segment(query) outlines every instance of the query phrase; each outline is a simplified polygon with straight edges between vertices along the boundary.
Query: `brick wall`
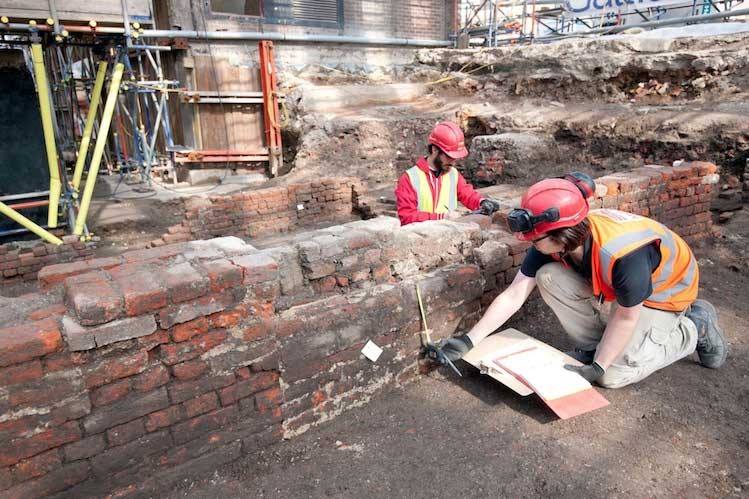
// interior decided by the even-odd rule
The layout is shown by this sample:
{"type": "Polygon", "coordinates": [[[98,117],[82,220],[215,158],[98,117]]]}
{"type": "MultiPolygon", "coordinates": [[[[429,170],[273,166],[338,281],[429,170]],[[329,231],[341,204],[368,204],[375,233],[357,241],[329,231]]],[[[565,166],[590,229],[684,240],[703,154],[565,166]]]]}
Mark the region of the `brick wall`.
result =
{"type": "Polygon", "coordinates": [[[337,177],[283,187],[246,191],[229,195],[204,198],[192,198],[187,200],[185,218],[180,224],[170,227],[167,233],[151,243],[152,247],[171,243],[230,235],[253,237],[289,231],[317,222],[349,219],[355,207],[356,191],[362,191],[361,183],[355,178],[337,177]]]}
{"type": "Polygon", "coordinates": [[[30,246],[22,246],[17,243],[12,243],[0,245],[0,285],[8,284],[20,281],[31,281],[36,280],[38,271],[43,267],[52,264],[80,260],[92,257],[95,243],[91,242],[86,243],[79,241],[78,236],[63,236],[63,244],[58,246],[53,244],[40,242],[30,246]]]}
{"type": "MultiPolygon", "coordinates": [[[[452,29],[454,5],[453,1],[430,0],[379,1],[365,0],[343,0],[343,35],[352,36],[393,37],[402,38],[444,40],[452,29]]],[[[199,12],[200,5],[195,3],[196,16],[202,20],[204,15],[208,30],[221,29],[294,33],[306,33],[339,34],[339,28],[323,28],[269,23],[258,17],[229,15],[214,13],[208,9],[204,12],[199,12]]],[[[191,22],[182,16],[190,10],[186,2],[172,1],[171,16],[174,20],[173,24],[181,24],[184,30],[191,22]],[[176,7],[182,3],[186,3],[183,8],[176,7]]],[[[195,29],[203,29],[202,25],[195,29]]]]}
{"type": "MultiPolygon", "coordinates": [[[[597,189],[596,196],[591,202],[591,208],[613,208],[653,218],[663,223],[680,235],[688,242],[696,242],[711,235],[711,225],[710,204],[714,195],[713,186],[719,182],[716,165],[706,162],[682,162],[679,166],[673,167],[653,165],[596,178],[597,189]]],[[[498,199],[504,207],[514,207],[519,206],[523,188],[516,186],[501,185],[479,189],[485,195],[498,199]]],[[[497,218],[501,219],[502,215],[498,213],[497,218]]]]}
{"type": "MultiPolygon", "coordinates": [[[[86,269],[56,264],[38,272],[44,291],[17,302],[14,315],[0,318],[0,493],[5,497],[36,497],[65,490],[66,497],[114,494],[121,496],[170,487],[182,478],[208,474],[218,466],[297,434],[364,403],[385,387],[409,381],[417,375],[420,322],[414,284],[419,283],[435,339],[468,328],[480,316],[482,308],[513,279],[529,247],[483,217],[471,217],[462,224],[444,221],[400,226],[392,217],[359,221],[299,235],[286,245],[258,251],[235,237],[177,243],[86,262],[86,269]],[[374,364],[359,354],[368,338],[385,349],[381,358],[374,364]]],[[[596,203],[665,212],[673,199],[696,198],[691,214],[681,213],[672,220],[687,230],[702,223],[698,186],[709,185],[712,167],[700,164],[676,168],[652,168],[652,173],[603,179],[596,203]],[[651,188],[662,194],[640,205],[639,194],[651,188]]]]}

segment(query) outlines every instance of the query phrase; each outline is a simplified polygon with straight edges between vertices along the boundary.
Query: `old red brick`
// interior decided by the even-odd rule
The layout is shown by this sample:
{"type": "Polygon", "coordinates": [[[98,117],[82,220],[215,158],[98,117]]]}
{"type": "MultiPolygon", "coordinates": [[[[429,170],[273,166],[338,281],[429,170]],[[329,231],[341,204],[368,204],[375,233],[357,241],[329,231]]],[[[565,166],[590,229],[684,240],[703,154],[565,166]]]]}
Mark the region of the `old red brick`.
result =
{"type": "Polygon", "coordinates": [[[149,335],[138,338],[136,340],[141,350],[145,351],[149,351],[159,345],[164,344],[169,342],[169,335],[167,331],[163,330],[157,330],[157,331],[149,335]]]}
{"type": "Polygon", "coordinates": [[[178,342],[182,342],[200,334],[207,332],[209,328],[209,321],[204,317],[200,317],[200,318],[174,326],[169,330],[173,341],[178,342]]]}
{"type": "Polygon", "coordinates": [[[107,430],[107,439],[111,447],[112,446],[118,446],[134,440],[140,437],[146,433],[144,425],[144,418],[140,418],[118,426],[111,428],[107,430]]]}
{"type": "Polygon", "coordinates": [[[211,328],[230,328],[236,326],[241,321],[243,317],[247,316],[249,312],[249,305],[241,304],[233,309],[210,315],[208,319],[211,328]]]}
{"type": "Polygon", "coordinates": [[[0,367],[21,363],[62,349],[63,344],[59,326],[56,320],[50,318],[44,320],[6,328],[0,329],[0,367]]]}
{"type": "Polygon", "coordinates": [[[465,266],[459,268],[448,275],[448,285],[452,287],[466,284],[466,283],[480,279],[480,271],[475,266],[465,266]]]}
{"type": "Polygon", "coordinates": [[[218,390],[234,383],[235,379],[233,374],[223,375],[216,375],[189,381],[177,382],[172,383],[168,388],[170,398],[173,404],[179,403],[189,399],[194,398],[210,391],[218,390]]]}
{"type": "Polygon", "coordinates": [[[137,374],[145,370],[148,362],[148,354],[144,352],[139,352],[130,356],[113,358],[102,361],[97,365],[92,367],[85,376],[87,387],[92,388],[106,384],[116,380],[137,374]]]}
{"type": "Polygon", "coordinates": [[[125,311],[128,316],[136,316],[160,309],[167,305],[167,295],[165,290],[153,272],[140,271],[123,275],[118,275],[115,279],[116,284],[122,292],[124,301],[125,311]]]}
{"type": "Polygon", "coordinates": [[[45,452],[22,461],[13,467],[12,473],[16,482],[22,482],[43,475],[60,466],[61,461],[58,449],[45,452]]]}
{"type": "Polygon", "coordinates": [[[216,261],[204,262],[202,265],[205,272],[208,276],[210,283],[211,290],[215,292],[241,285],[243,278],[243,270],[239,267],[232,264],[227,260],[214,260],[216,261]]]}
{"type": "Polygon", "coordinates": [[[81,366],[87,364],[90,358],[90,352],[64,352],[62,353],[49,356],[44,358],[44,367],[47,372],[55,372],[69,369],[77,366],[81,366]]]}
{"type": "Polygon", "coordinates": [[[327,276],[315,281],[313,285],[318,293],[328,293],[334,290],[336,287],[337,282],[335,276],[327,276]]]}
{"type": "Polygon", "coordinates": [[[111,257],[109,258],[103,258],[50,265],[43,268],[40,272],[38,276],[42,289],[46,289],[62,282],[70,277],[90,272],[94,270],[111,268],[121,263],[120,257],[111,257]]]}
{"type": "Polygon", "coordinates": [[[94,406],[100,406],[109,404],[126,396],[130,391],[131,380],[125,379],[114,383],[103,386],[91,392],[91,401],[94,406]]]}
{"type": "Polygon", "coordinates": [[[283,396],[280,387],[275,387],[260,392],[255,395],[255,407],[260,412],[265,412],[272,411],[280,406],[283,401],[283,396]]]}
{"type": "Polygon", "coordinates": [[[209,364],[202,360],[197,359],[177,364],[172,367],[172,371],[174,375],[178,380],[182,381],[196,378],[198,377],[209,369],[209,364]]]}
{"type": "Polygon", "coordinates": [[[58,492],[62,491],[86,479],[89,475],[89,466],[87,462],[79,462],[69,464],[57,469],[52,470],[48,473],[35,479],[18,484],[3,492],[3,497],[9,499],[21,499],[42,497],[46,497],[58,492]]]}
{"type": "Polygon", "coordinates": [[[718,169],[716,165],[712,163],[699,161],[689,163],[696,169],[699,176],[704,176],[716,173],[718,169]]]}
{"type": "Polygon", "coordinates": [[[56,317],[61,316],[66,312],[66,307],[62,304],[57,304],[38,309],[32,312],[27,316],[28,320],[32,321],[36,321],[44,319],[51,317],[56,317]]]}
{"type": "Polygon", "coordinates": [[[252,285],[267,281],[274,280],[278,274],[278,264],[270,256],[260,253],[256,254],[246,255],[232,258],[231,262],[235,265],[243,269],[243,284],[248,285],[252,285]]]}
{"type": "Polygon", "coordinates": [[[88,437],[82,439],[64,446],[63,449],[66,461],[72,461],[89,458],[102,452],[107,446],[104,436],[104,434],[99,434],[88,437]]]}
{"type": "Polygon", "coordinates": [[[39,379],[42,377],[42,369],[41,362],[36,359],[25,363],[0,369],[0,386],[6,386],[23,383],[39,379]]]}
{"type": "Polygon", "coordinates": [[[161,353],[161,357],[164,363],[171,365],[193,359],[222,343],[226,339],[227,335],[226,331],[221,329],[216,329],[197,336],[188,341],[175,344],[167,344],[160,347],[161,353]]]}
{"type": "Polygon", "coordinates": [[[81,434],[77,421],[72,421],[25,438],[19,438],[0,448],[0,466],[9,466],[17,463],[21,460],[70,442],[80,439],[81,434]]]}
{"type": "Polygon", "coordinates": [[[148,392],[166,384],[169,380],[169,372],[164,366],[159,364],[151,369],[137,376],[133,377],[132,382],[132,388],[137,391],[142,392],[148,392]]]}
{"type": "Polygon", "coordinates": [[[268,337],[272,334],[271,327],[271,323],[268,321],[263,320],[247,325],[242,331],[243,339],[248,342],[255,341],[268,337]]]}
{"type": "Polygon", "coordinates": [[[210,283],[207,277],[203,276],[189,263],[185,262],[180,264],[173,265],[163,270],[158,273],[158,279],[164,283],[169,299],[172,303],[178,303],[198,298],[207,294],[210,288],[210,283]]]}
{"type": "Polygon", "coordinates": [[[184,412],[187,418],[191,418],[211,411],[218,407],[218,398],[215,392],[209,392],[207,393],[192,399],[183,402],[184,412]]]}
{"type": "Polygon", "coordinates": [[[79,275],[65,279],[65,300],[74,311],[81,325],[96,325],[112,321],[123,315],[123,298],[121,292],[107,279],[107,275],[101,271],[79,275]]]}
{"type": "Polygon", "coordinates": [[[205,433],[225,426],[236,420],[238,413],[237,405],[232,405],[194,418],[171,427],[175,443],[181,444],[193,439],[205,433]]]}
{"type": "Polygon", "coordinates": [[[182,406],[172,406],[165,409],[151,413],[145,418],[145,427],[148,432],[152,432],[162,428],[170,427],[183,419],[182,412],[182,406]]]}

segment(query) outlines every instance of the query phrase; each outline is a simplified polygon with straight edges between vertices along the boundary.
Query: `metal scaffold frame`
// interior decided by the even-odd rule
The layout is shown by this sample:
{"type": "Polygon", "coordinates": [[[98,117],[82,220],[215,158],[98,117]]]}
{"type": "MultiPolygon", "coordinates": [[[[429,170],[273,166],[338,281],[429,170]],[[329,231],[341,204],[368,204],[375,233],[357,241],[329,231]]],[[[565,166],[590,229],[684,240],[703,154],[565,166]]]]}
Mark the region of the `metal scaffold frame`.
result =
{"type": "MultiPolygon", "coordinates": [[[[651,8],[634,8],[630,11],[624,10],[609,10],[601,15],[592,16],[574,15],[570,11],[565,0],[463,0],[459,10],[462,21],[460,30],[456,35],[458,46],[463,48],[473,45],[492,47],[498,45],[551,41],[565,37],[612,34],[632,28],[650,28],[673,25],[720,21],[739,16],[749,16],[749,8],[742,8],[745,0],[686,0],[682,3],[651,8]]],[[[630,3],[619,2],[625,9],[630,3]]]]}
{"type": "Polygon", "coordinates": [[[14,235],[24,231],[32,232],[50,243],[62,244],[61,240],[49,231],[65,225],[83,240],[93,237],[86,224],[99,168],[120,176],[114,194],[125,179],[143,184],[142,192],[153,192],[152,175],[177,183],[175,165],[197,161],[217,162],[268,162],[271,176],[277,175],[282,163],[281,125],[279,103],[283,101],[277,90],[272,41],[260,41],[259,48],[262,91],[246,96],[194,96],[176,81],[165,78],[161,53],[172,50],[176,40],[184,40],[181,32],[154,32],[129,19],[126,0],[121,0],[123,26],[100,26],[94,19],[86,25],[63,26],[58,19],[54,0],[49,0],[51,18],[43,22],[33,19],[24,24],[0,16],[0,48],[19,48],[23,50],[35,82],[43,127],[46,157],[49,168],[49,191],[0,196],[0,213],[20,224],[23,228],[0,232],[0,236],[14,235]],[[173,93],[186,103],[217,101],[219,105],[240,103],[262,105],[265,119],[267,150],[238,154],[234,151],[189,151],[199,158],[186,157],[186,148],[174,144],[168,102],[173,93]],[[47,224],[41,227],[18,211],[48,206],[47,224]],[[171,45],[146,44],[146,36],[152,39],[169,39],[171,45]]]}

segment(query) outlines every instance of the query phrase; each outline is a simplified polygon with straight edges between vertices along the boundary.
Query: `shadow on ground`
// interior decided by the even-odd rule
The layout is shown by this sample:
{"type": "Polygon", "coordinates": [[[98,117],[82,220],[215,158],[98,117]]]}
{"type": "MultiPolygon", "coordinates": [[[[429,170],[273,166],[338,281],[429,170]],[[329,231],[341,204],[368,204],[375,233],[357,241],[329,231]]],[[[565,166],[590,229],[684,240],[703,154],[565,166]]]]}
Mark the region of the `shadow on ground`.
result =
{"type": "MultiPolygon", "coordinates": [[[[635,385],[617,390],[601,390],[612,404],[603,409],[564,421],[556,419],[535,396],[523,398],[475,370],[467,370],[464,379],[443,368],[403,388],[381,393],[366,406],[351,411],[292,440],[219,469],[208,479],[183,483],[166,497],[180,498],[413,497],[745,497],[749,486],[749,391],[748,322],[744,309],[748,286],[746,274],[729,270],[708,246],[696,252],[713,256],[713,268],[703,272],[702,296],[716,303],[733,351],[726,366],[719,370],[704,369],[689,357],[635,385]]],[[[536,336],[562,349],[567,346],[550,311],[536,299],[510,325],[536,336]]]]}

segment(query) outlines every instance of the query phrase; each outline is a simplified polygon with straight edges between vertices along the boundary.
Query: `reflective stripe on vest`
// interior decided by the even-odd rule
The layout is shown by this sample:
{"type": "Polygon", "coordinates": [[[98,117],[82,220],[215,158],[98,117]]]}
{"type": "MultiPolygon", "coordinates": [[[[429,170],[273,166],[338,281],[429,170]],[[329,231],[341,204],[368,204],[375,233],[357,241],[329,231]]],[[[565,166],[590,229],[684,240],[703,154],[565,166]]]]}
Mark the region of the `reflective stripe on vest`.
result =
{"type": "Polygon", "coordinates": [[[605,301],[611,301],[615,299],[612,283],[613,268],[618,259],[650,243],[657,242],[661,255],[661,261],[658,267],[652,272],[653,292],[645,302],[646,306],[663,310],[682,311],[696,299],[698,288],[698,268],[697,263],[689,247],[679,236],[663,225],[653,220],[640,216],[613,210],[592,210],[588,216],[593,237],[593,246],[591,252],[592,276],[594,292],[597,297],[603,294],[605,301]]]}
{"type": "Polygon", "coordinates": [[[425,172],[415,165],[406,172],[417,195],[418,205],[418,210],[430,213],[445,213],[457,209],[457,170],[453,168],[445,175],[441,175],[441,185],[436,210],[434,207],[432,192],[430,188],[430,180],[425,172]]]}

